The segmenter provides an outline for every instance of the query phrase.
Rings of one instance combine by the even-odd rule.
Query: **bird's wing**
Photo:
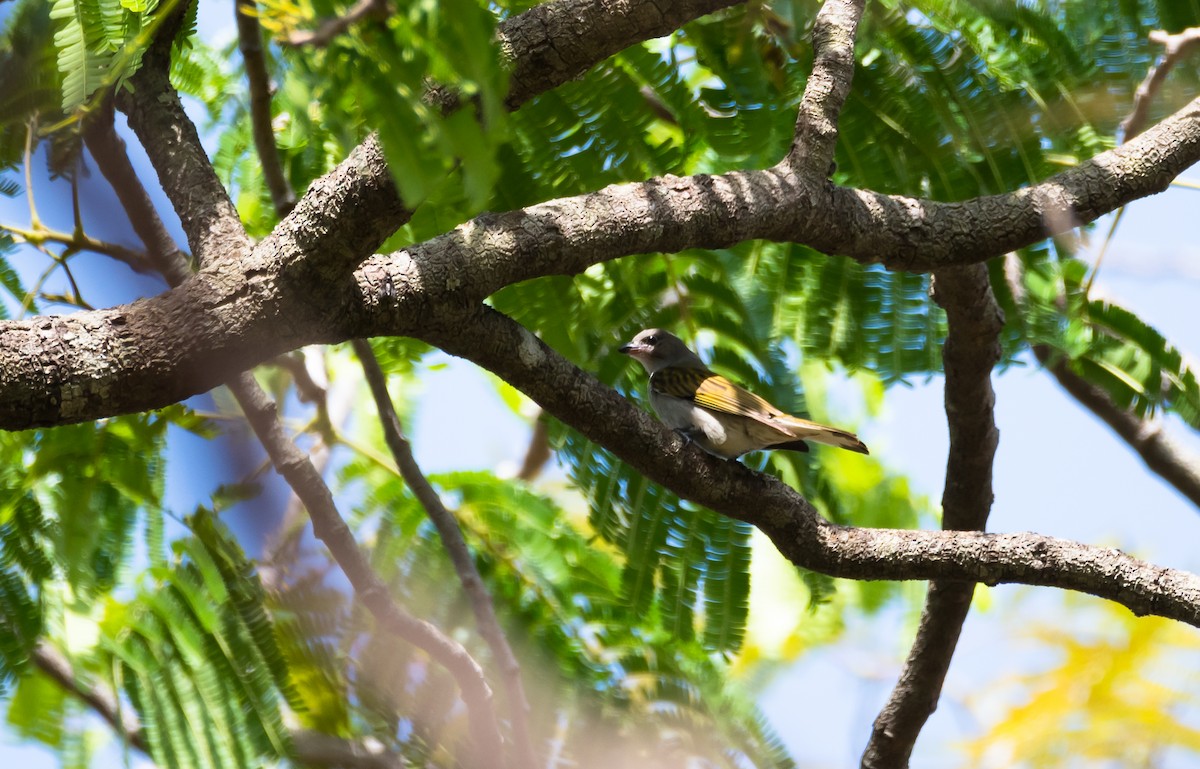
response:
[[[761,436],[768,445],[807,450],[802,441],[809,440],[832,445],[867,455],[869,450],[854,434],[784,413],[764,399],[738,386],[727,379],[706,369],[681,367],[661,369],[652,376],[650,382],[652,391],[686,400],[711,411],[744,417],[769,428],[777,434],[786,438],[797,439],[798,446],[770,442],[766,435]]]
[[[787,417],[784,413],[764,399],[740,387],[724,377],[705,369],[695,368],[666,368],[655,373],[651,378],[651,389],[656,392],[678,398],[691,400],[697,405],[710,410],[749,418],[774,428],[784,435],[791,435],[787,428],[774,420],[780,417]]]

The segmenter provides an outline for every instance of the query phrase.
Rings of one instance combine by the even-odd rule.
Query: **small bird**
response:
[[[853,434],[786,414],[771,404],[710,370],[679,338],[661,329],[646,329],[618,350],[640,362],[650,376],[650,402],[662,421],[696,443],[708,453],[727,459],[734,459],[750,451],[765,449],[809,450],[805,441],[824,443],[864,454],[869,454],[867,447]]]

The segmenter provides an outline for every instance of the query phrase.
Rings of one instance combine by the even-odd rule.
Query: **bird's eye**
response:
[[[643,340],[648,344],[653,345],[658,342],[658,338],[656,335],[652,335]]]

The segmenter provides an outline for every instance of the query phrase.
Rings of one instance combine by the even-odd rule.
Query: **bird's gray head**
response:
[[[620,352],[628,355],[641,363],[646,370],[651,375],[666,367],[680,367],[705,368],[703,361],[685,345],[679,338],[668,332],[661,329],[647,329],[638,333],[631,342],[619,348]]]

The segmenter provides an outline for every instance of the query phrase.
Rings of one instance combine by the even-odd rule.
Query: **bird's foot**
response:
[[[685,445],[698,444],[694,436],[694,429],[690,428],[675,428],[674,430],[684,441]]]

